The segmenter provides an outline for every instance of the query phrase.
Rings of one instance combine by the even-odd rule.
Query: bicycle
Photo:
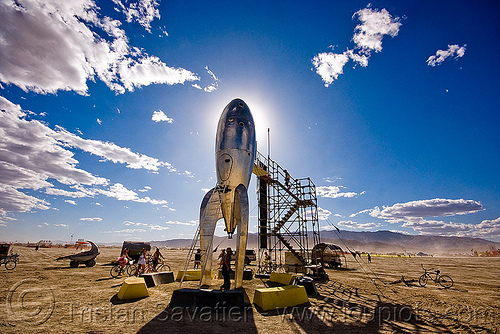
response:
[[[132,276],[133,271],[135,267],[134,266],[133,261],[129,261],[123,266],[119,263],[115,264],[111,269],[110,271],[110,275],[114,278],[116,278],[120,276],[124,273],[128,273],[128,276]]]
[[[171,271],[170,266],[162,261],[159,261],[156,266],[156,268],[153,268],[153,266],[152,262],[148,261],[146,264],[145,268],[144,273],[151,273],[156,272]],[[138,276],[142,273],[140,271],[140,267],[138,264],[134,264],[130,270],[130,276]]]
[[[448,289],[452,287],[454,283],[452,278],[450,276],[446,275],[441,275],[439,270],[432,272],[433,268],[429,269],[425,269],[421,263],[422,270],[423,268],[424,272],[425,273],[420,276],[419,281],[420,286],[424,287],[429,279],[433,281],[437,284],[440,284],[443,288]],[[435,278],[432,277],[431,274],[435,274]]]
[[[282,264],[277,264],[273,262],[264,262],[264,265],[257,268],[257,274],[271,274],[271,272],[283,273],[286,272]]]
[[[7,270],[12,270],[16,268],[19,256],[18,254],[13,254],[11,253],[10,255],[0,258],[0,267],[3,263]]]

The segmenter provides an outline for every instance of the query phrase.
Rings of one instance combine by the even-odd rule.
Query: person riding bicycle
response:
[[[156,248],[156,250],[153,255],[152,258],[153,271],[156,271],[156,268],[158,264],[160,261],[160,256],[163,260],[164,259],[163,255],[160,252],[159,248]]]
[[[117,260],[118,264],[120,264],[122,268],[123,269],[128,262],[132,260],[128,255],[128,250],[129,249],[125,248],[122,253],[120,257]]]

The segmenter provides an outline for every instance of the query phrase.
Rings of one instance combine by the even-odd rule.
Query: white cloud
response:
[[[57,131],[52,136],[66,146],[74,147],[101,157],[115,163],[126,163],[128,168],[136,169],[140,169],[142,168],[153,171],[157,171],[161,167],[167,167],[170,171],[175,172],[176,170],[168,162],[162,162],[155,158],[133,152],[128,148],[121,147],[113,143],[96,140],[86,139],[77,136],[58,126],[56,126]]]
[[[142,203],[150,203],[156,205],[168,204],[168,201],[162,200],[158,200],[152,199],[148,197],[140,198],[137,193],[127,188],[120,183],[115,183],[107,189],[96,189],[96,192],[104,195],[108,197],[115,198],[121,201],[132,201]]]
[[[370,54],[371,51],[379,52],[382,51],[382,40],[385,34],[394,37],[398,35],[401,24],[398,17],[393,18],[386,9],[378,10],[369,8],[367,7],[355,13],[353,17],[357,16],[361,24],[356,26],[353,38],[357,48],[361,49],[361,53]]]
[[[350,228],[359,229],[371,229],[376,228],[380,226],[381,225],[373,222],[369,223],[360,223],[349,220],[350,221],[342,221],[338,222],[338,225],[343,226]]]
[[[320,207],[319,206],[317,210],[318,214],[318,220],[327,220],[332,213],[328,210]]]
[[[409,221],[426,217],[438,217],[459,215],[463,215],[484,210],[484,207],[477,201],[460,199],[456,200],[445,199],[435,198],[437,199],[415,201],[404,203],[398,203],[389,207],[384,207],[381,211],[379,207],[376,207],[370,211],[370,215],[373,217],[384,219],[390,222],[396,223],[394,222]]]
[[[54,93],[60,90],[74,91],[80,94],[87,94],[87,80],[101,79],[111,90],[121,94],[127,90],[132,91],[136,88],[154,83],[165,83],[170,85],[199,80],[197,75],[185,69],[169,67],[157,57],[149,55],[142,50],[131,46],[124,30],[120,28],[121,22],[110,17],[101,15],[99,7],[91,0],[60,1],[56,0],[18,0],[18,1],[0,1],[0,81],[16,85],[25,91],[33,91],[39,93]],[[131,3],[128,8],[122,7],[128,21],[136,20],[149,31],[151,21],[159,16],[156,0],[141,0],[137,3]]]
[[[343,69],[344,65],[348,62],[349,58],[346,52],[339,54],[335,54],[331,52],[326,53],[320,53],[313,58],[312,61],[313,64],[316,69],[316,73],[319,74],[324,82],[326,87],[333,83],[333,81],[337,79],[339,75],[343,73]]]
[[[134,229],[130,229],[116,230],[105,231],[102,233],[113,234],[117,236],[130,236],[135,234],[138,233],[146,232],[146,230],[144,229],[132,228]]]
[[[371,209],[364,209],[366,210],[362,210],[358,212],[354,213],[349,216],[350,217],[352,218],[356,216],[364,213],[368,213],[371,212]]]
[[[140,192],[147,192],[152,189],[150,186],[144,186],[144,188],[142,189],[137,190]]]
[[[361,195],[365,193],[364,191],[360,193],[350,192],[341,192],[341,188],[343,188],[344,187],[330,186],[318,186],[320,187],[316,187],[317,196],[327,198],[331,198],[348,197],[346,198],[354,197],[358,195]]]
[[[473,236],[478,237],[484,237],[495,238],[499,239],[500,237],[500,216],[499,218],[492,220],[483,220],[480,224],[476,225],[472,233]]]
[[[28,111],[22,111],[20,106],[14,104],[0,96],[0,176],[0,216],[4,216],[9,212],[28,212],[35,209],[46,210],[50,207],[50,203],[31,192],[29,195],[19,190],[27,189],[38,191],[45,189],[45,194],[75,198],[90,197],[101,194],[122,200],[126,200],[126,192],[123,186],[116,184],[108,188],[98,188],[108,186],[109,181],[79,168],[73,152],[67,148],[76,148],[100,156],[109,161],[126,164],[128,168],[156,171],[161,167],[165,167],[171,171],[177,171],[170,164],[132,151],[108,142],[83,139],[59,127],[53,130],[40,121],[28,119],[32,113]],[[147,198],[139,198],[137,194],[128,192],[129,198],[134,201],[156,205],[167,204],[166,201]],[[55,186],[55,181],[74,190],[70,191]]]
[[[50,195],[65,196],[65,197],[80,198],[86,197],[89,196],[85,193],[80,191],[72,192],[74,191],[68,191],[51,187],[45,188],[45,192]]]
[[[124,0],[130,3],[128,7],[122,4],[122,1],[118,0],[112,0],[126,16],[127,22],[131,22],[135,20],[149,32],[151,32],[151,22],[156,18],[160,19],[160,14],[157,8],[159,6],[159,2],[155,0],[140,0],[136,2]]]
[[[463,236],[486,238],[500,239],[500,217],[494,220],[485,220],[478,224],[446,222],[433,220],[418,219],[404,223],[402,226],[411,228],[416,231],[422,234],[431,235]]]
[[[320,53],[313,57],[312,63],[316,70],[316,73],[320,75],[326,87],[333,83],[343,71],[344,67],[350,59],[357,65],[364,67],[368,67],[368,62],[372,51],[378,52],[382,52],[382,40],[385,34],[394,37],[398,35],[401,24],[398,17],[392,17],[386,9],[378,10],[367,7],[356,12],[353,16],[358,18],[361,23],[355,27],[355,32],[352,39],[355,44],[354,50],[348,49],[342,53],[325,52]],[[359,49],[359,52],[354,51]]]
[[[177,225],[192,226],[196,226],[198,223],[195,221],[186,222],[174,221],[168,221],[164,223],[170,225]]]
[[[210,93],[217,90],[219,85],[219,81],[220,81],[216,75],[206,66],[205,68],[210,77],[212,78],[213,82],[207,86],[203,89],[204,91]]]
[[[102,218],[98,217],[89,217],[87,218],[80,218],[81,221],[99,222],[102,221]]]
[[[168,117],[162,110],[158,110],[153,112],[152,119],[155,122],[166,122],[171,124],[174,121],[173,118]]]
[[[431,55],[427,60],[426,63],[427,61],[428,66],[432,66],[434,67],[437,65],[441,65],[446,59],[450,57],[454,57],[454,59],[457,59],[463,57],[465,53],[467,44],[465,44],[461,47],[458,46],[460,45],[448,45],[448,49],[446,50],[438,50],[435,55]]]
[[[55,227],[62,228],[68,228],[69,226],[65,224],[54,224]]]
[[[137,223],[129,221],[124,221],[123,224],[126,225],[143,226],[147,226],[147,224],[143,223]]]
[[[160,231],[165,230],[167,230],[171,228],[167,226],[153,225],[149,225],[149,228],[152,230]]]
[[[77,203],[73,200],[65,200],[65,202],[73,205],[77,205]]]
[[[381,210],[378,206],[370,210],[364,210],[352,215],[353,216],[368,211],[372,217],[383,219],[391,223],[403,223],[402,227],[410,228],[422,234],[434,235],[457,236],[463,236],[487,238],[500,239],[500,218],[492,220],[483,220],[480,224],[466,223],[446,222],[439,220],[425,219],[425,217],[448,217],[458,215],[464,215],[484,210],[482,204],[476,201],[460,199],[456,200],[444,199],[435,198],[437,199],[415,201],[404,203],[398,203],[389,207],[385,207]]]

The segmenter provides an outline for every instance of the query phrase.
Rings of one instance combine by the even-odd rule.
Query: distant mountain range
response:
[[[321,231],[321,242],[336,244],[345,250],[349,249],[359,251],[382,253],[396,252],[401,253],[405,252],[412,253],[421,252],[431,254],[452,254],[463,253],[470,254],[472,249],[479,251],[479,252],[488,250],[492,247],[497,249],[500,248],[500,243],[498,243],[479,238],[461,237],[452,237],[421,235],[410,235],[388,231],[364,232],[347,231],[341,230],[340,233],[333,231]],[[189,248],[193,239],[173,239],[164,241],[151,241],[152,246],[176,248]],[[235,248],[235,238],[231,239],[215,236],[212,247],[220,249],[228,247]],[[258,234],[248,234],[248,249],[256,249],[258,246]]]

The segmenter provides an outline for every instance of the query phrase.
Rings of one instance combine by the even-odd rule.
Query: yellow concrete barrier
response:
[[[270,310],[296,306],[308,302],[308,297],[304,286],[289,285],[287,286],[270,288],[256,289],[255,291],[253,303],[265,311]]]
[[[186,272],[184,276],[184,281],[193,281],[200,280],[202,272],[201,269],[192,269],[190,270],[186,270]],[[185,270],[179,270],[176,277],[176,281],[180,281],[182,278],[184,271]],[[211,277],[214,278],[214,272],[212,269],[211,273]]]
[[[269,281],[279,283],[286,285],[290,285],[295,277],[295,275],[286,273],[280,273],[272,272],[270,276]]]
[[[149,293],[147,289],[146,284],[144,279],[139,277],[130,277],[125,280],[120,289],[117,295],[118,299],[122,300],[129,299],[133,299],[145,297],[149,297]]]

